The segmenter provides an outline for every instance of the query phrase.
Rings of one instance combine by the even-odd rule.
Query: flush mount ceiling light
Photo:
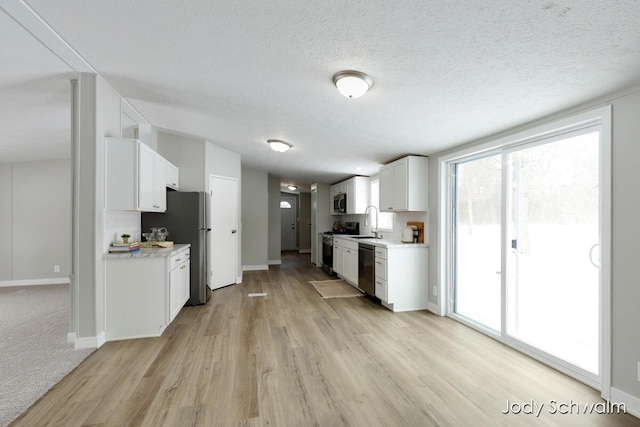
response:
[[[288,150],[292,147],[292,145],[288,143],[281,140],[273,139],[272,139],[267,140],[267,141],[272,150],[276,151],[277,152],[284,152]]]
[[[298,187],[294,185],[288,185],[288,187],[287,187],[290,191],[294,191],[298,189]]]
[[[333,77],[333,81],[341,94],[348,98],[357,98],[365,94],[372,86],[373,82],[371,77],[359,71],[347,70],[349,71],[343,71],[336,73]]]

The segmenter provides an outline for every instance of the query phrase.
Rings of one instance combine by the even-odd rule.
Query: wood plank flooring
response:
[[[308,281],[329,279],[321,270],[312,266],[307,255],[285,253],[282,266],[272,266],[268,272],[244,272],[244,283],[216,290],[207,306],[185,307],[161,338],[108,342],[14,422],[14,426],[404,426],[640,426],[640,420],[628,415],[580,414],[574,405],[572,414],[550,414],[551,402],[580,404],[601,402],[598,392],[450,319],[438,317],[427,312],[393,313],[365,298],[322,299]],[[539,416],[526,414],[503,414],[508,402],[545,404]],[[250,292],[267,292],[267,297],[247,297]]]

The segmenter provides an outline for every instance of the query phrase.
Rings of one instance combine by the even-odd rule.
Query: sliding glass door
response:
[[[502,156],[498,154],[455,164],[454,168],[455,182],[455,207],[454,211],[455,255],[453,306],[454,312],[484,327],[496,332],[500,331],[501,317],[501,282],[500,278],[501,260],[501,216],[502,196],[501,192],[502,170]]]
[[[554,361],[594,382],[598,381],[600,359],[600,276],[598,259],[600,236],[601,129],[598,125],[515,146],[503,148],[488,155],[465,158],[449,163],[451,191],[451,212],[450,312],[452,316],[498,336],[505,342]]]
[[[510,172],[510,207],[508,252],[511,269],[507,283],[507,334],[532,346],[597,375],[598,369],[599,271],[591,258],[599,240],[599,130],[573,135],[565,135],[557,139],[515,150],[507,155]]]

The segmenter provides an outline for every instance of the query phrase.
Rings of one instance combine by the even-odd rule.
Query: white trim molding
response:
[[[308,249],[299,249],[299,253],[302,254],[311,253],[311,249],[310,248]]]
[[[632,415],[637,418],[640,418],[640,398],[631,395],[625,392],[614,387],[611,387],[610,390],[611,391],[609,401],[616,403],[624,404],[627,413]]]
[[[30,286],[56,285],[63,284],[69,284],[70,282],[69,277],[65,278],[38,279],[0,281],[0,287]]]
[[[241,267],[243,271],[259,271],[268,270],[270,266],[266,265],[245,265]]]
[[[280,260],[268,260],[268,265],[281,265],[282,263],[283,262],[279,259]]]
[[[73,334],[75,338],[74,348],[77,350],[84,349],[100,348],[105,342],[105,333],[103,332],[96,336],[79,338],[75,337],[75,333],[70,333],[70,335]]]

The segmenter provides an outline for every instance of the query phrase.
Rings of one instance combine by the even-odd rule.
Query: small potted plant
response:
[[[125,233],[126,234],[122,234],[121,237],[123,241],[123,243],[128,243],[129,238],[131,237],[130,235]]]

